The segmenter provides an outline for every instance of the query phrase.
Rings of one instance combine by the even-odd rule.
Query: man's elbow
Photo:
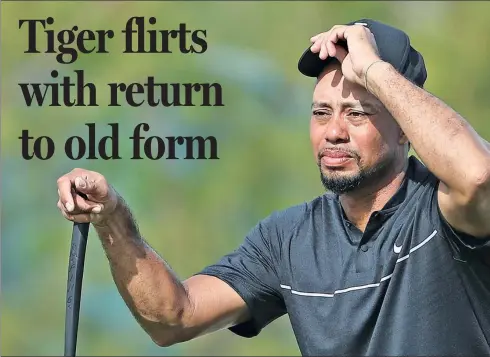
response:
[[[171,328],[167,327],[156,330],[148,333],[150,337],[155,344],[160,347],[169,347],[184,341],[187,340],[183,338],[184,333],[185,333],[183,329],[175,326]]]
[[[481,170],[479,174],[475,175],[470,179],[468,175],[465,185],[464,190],[454,191],[452,195],[451,205],[454,218],[453,226],[458,230],[478,238],[480,237],[485,238],[490,235],[490,222],[488,218],[490,214],[490,170]]]
[[[192,335],[187,331],[183,329],[178,329],[180,330],[167,331],[156,334],[150,336],[152,340],[157,346],[162,347],[170,347],[174,345],[192,340],[196,336]]]
[[[162,347],[168,347],[172,346],[176,344],[176,342],[169,339],[160,339],[152,338],[153,341],[157,346]]]
[[[174,338],[171,338],[167,336],[162,337],[162,336],[155,337],[151,336],[152,339],[155,344],[160,347],[170,347],[180,342],[181,342]]]
[[[458,201],[460,206],[465,207],[478,207],[482,201],[484,202],[488,202],[490,195],[490,163],[476,170],[471,173],[468,172],[466,179],[462,187],[458,190],[459,194],[458,193],[459,198]]]
[[[184,308],[176,313],[170,322],[168,320],[164,323],[160,323],[157,328],[147,331],[150,337],[154,343],[160,347],[169,347],[179,343],[185,342],[190,340],[196,336],[193,335],[194,331],[187,326],[186,322],[186,318]]]

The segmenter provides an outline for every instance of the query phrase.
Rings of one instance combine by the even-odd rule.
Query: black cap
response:
[[[409,37],[406,33],[400,30],[383,23],[369,19],[356,20],[345,25],[353,25],[357,23],[363,24],[371,31],[375,38],[381,59],[389,63],[400,72],[403,76],[419,86],[422,87],[425,82],[427,77],[427,73],[422,55],[411,46]],[[336,59],[329,56],[324,60],[320,59],[318,53],[311,52],[310,47],[305,50],[298,63],[298,68],[300,72],[306,76],[313,77],[318,77],[327,64]],[[346,41],[338,44],[347,49]]]

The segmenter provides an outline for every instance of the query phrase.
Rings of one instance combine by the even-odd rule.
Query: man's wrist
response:
[[[116,201],[113,208],[110,212],[106,213],[97,221],[92,223],[94,227],[98,230],[105,231],[110,230],[111,223],[118,219],[122,218],[126,211],[127,211],[126,207],[126,203],[120,195],[116,193]]]
[[[380,60],[372,63],[367,67],[364,80],[366,90],[370,93],[376,96],[380,87],[380,82],[382,82],[386,76],[389,76],[393,74],[393,70],[396,72],[395,68],[388,62]]]

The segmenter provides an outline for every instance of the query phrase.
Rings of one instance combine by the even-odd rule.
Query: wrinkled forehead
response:
[[[319,103],[319,102],[336,104],[341,105],[344,103],[372,106],[380,108],[382,105],[380,101],[366,90],[363,86],[346,80],[342,73],[341,68],[338,62],[334,62],[327,67],[326,67],[316,80],[313,95],[313,103]]]

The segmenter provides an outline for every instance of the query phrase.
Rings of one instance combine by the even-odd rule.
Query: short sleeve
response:
[[[434,184],[429,186],[432,188],[431,211],[430,209],[431,219],[443,236],[453,241],[460,247],[466,248],[466,250],[478,251],[490,254],[490,236],[485,238],[478,238],[455,229],[447,222],[440,209],[438,199],[438,189],[440,181],[434,177]]]
[[[279,282],[276,269],[277,261],[273,252],[277,251],[279,242],[278,231],[275,227],[276,223],[271,215],[257,224],[246,236],[242,244],[233,252],[225,256],[217,263],[207,267],[198,273],[217,277],[232,287],[243,299],[249,308],[251,319],[246,322],[229,328],[232,332],[243,337],[253,337],[259,334],[262,329],[273,321],[286,313],[284,302],[279,289]]]

